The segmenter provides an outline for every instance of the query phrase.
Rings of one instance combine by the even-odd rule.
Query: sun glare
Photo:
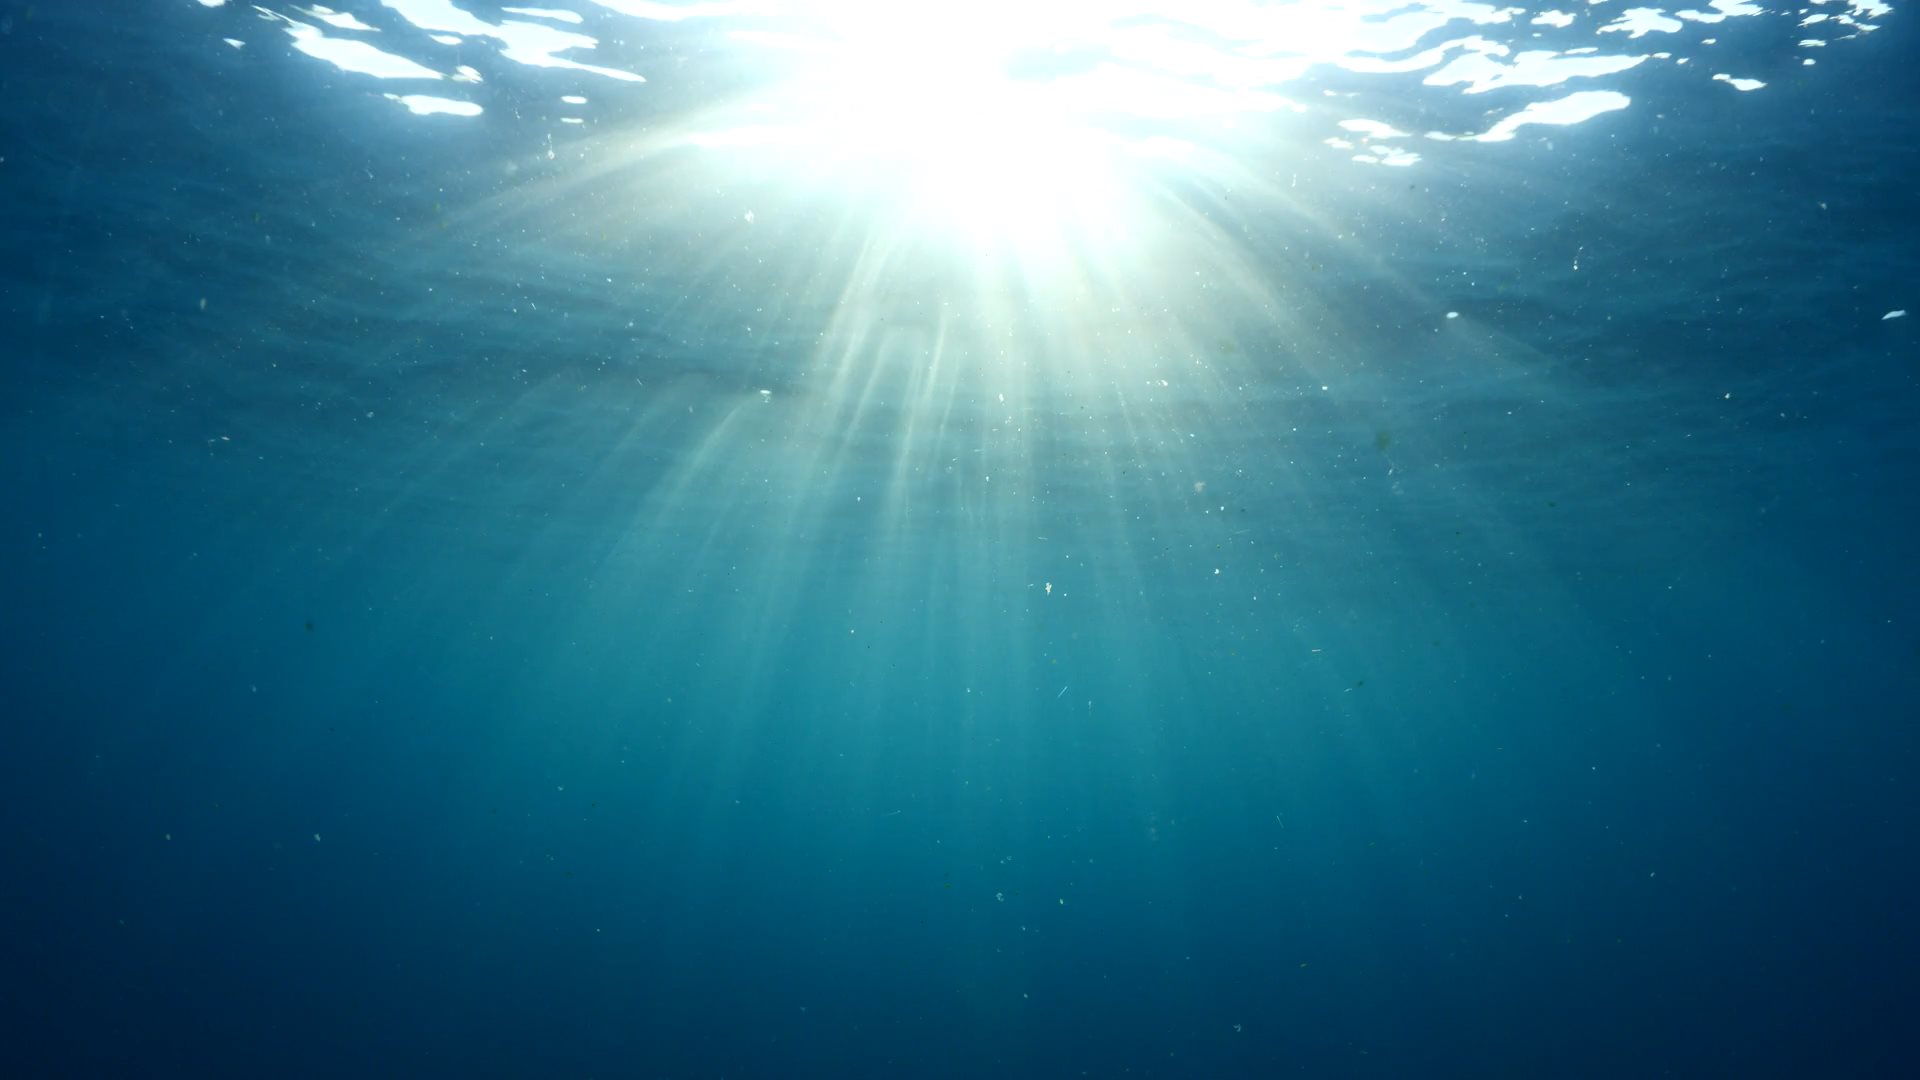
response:
[[[799,177],[832,185],[841,194],[880,203],[895,220],[921,234],[940,233],[969,246],[1033,246],[1043,240],[1083,240],[1113,226],[1127,158],[1122,141],[1092,122],[1050,78],[1023,77],[1016,67],[1022,55],[1045,55],[1061,30],[1059,12],[1043,23],[1009,13],[985,18],[976,6],[958,10],[919,5],[861,3],[837,9],[826,34],[771,107],[786,131],[776,140],[806,155]]]
[[[850,110],[843,114],[852,127],[841,132],[846,158],[864,176],[883,178],[894,190],[876,193],[890,200],[917,231],[950,230],[973,245],[1046,235],[1083,240],[1112,224],[1118,161],[1111,139],[1062,114],[1034,90],[982,74],[976,80],[942,80],[876,104],[871,111]]]

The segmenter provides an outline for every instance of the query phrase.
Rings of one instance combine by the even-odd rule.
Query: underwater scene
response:
[[[1475,3],[1471,0],[928,0],[0,0],[0,839],[0,1028],[15,1077],[1009,1078],[1850,1078],[1915,1076],[1910,1000],[1920,943],[1920,40],[1901,0]]]

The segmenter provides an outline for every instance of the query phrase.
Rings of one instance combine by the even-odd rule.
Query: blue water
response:
[[[1911,14],[1872,6],[1761,9],[1632,33],[1620,4],[1580,5],[1563,27],[1442,4],[1380,7],[1348,31],[1439,12],[1352,65],[1235,7],[1046,27],[967,84],[948,59],[1035,31],[1043,14],[986,4],[916,38],[887,6],[815,21],[806,9],[569,3],[577,20],[466,1],[324,8],[0,2],[0,519],[0,1018],[11,1075],[57,1077],[1854,1077],[1910,1075],[1919,719],[1920,87]],[[1634,63],[1507,84],[1430,77],[1461,59],[1518,67],[1527,51]],[[1578,90],[1587,114],[1520,126],[1513,118]]]

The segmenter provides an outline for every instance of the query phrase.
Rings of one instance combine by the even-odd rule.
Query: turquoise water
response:
[[[0,6],[0,296],[7,512],[0,532],[5,1010],[12,1051],[34,1076],[1235,1077],[1905,1075],[1902,994],[1913,960],[1917,486],[1914,40],[1901,11],[1862,6],[1499,12],[1469,5],[1058,9],[578,4],[571,10],[400,2],[322,9],[199,3]]]

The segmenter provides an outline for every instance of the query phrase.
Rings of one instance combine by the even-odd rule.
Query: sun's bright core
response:
[[[793,151],[792,181],[828,185],[837,195],[858,200],[920,235],[938,234],[967,245],[1032,247],[1065,239],[1080,243],[1115,226],[1124,209],[1125,173],[1134,159],[1123,143],[1081,108],[1061,80],[1016,71],[1018,57],[1045,54],[1064,37],[1058,12],[1042,24],[1008,10],[1003,18],[983,18],[977,7],[943,12],[925,4],[850,4],[796,66],[792,76],[745,128],[709,142],[772,144]]]

